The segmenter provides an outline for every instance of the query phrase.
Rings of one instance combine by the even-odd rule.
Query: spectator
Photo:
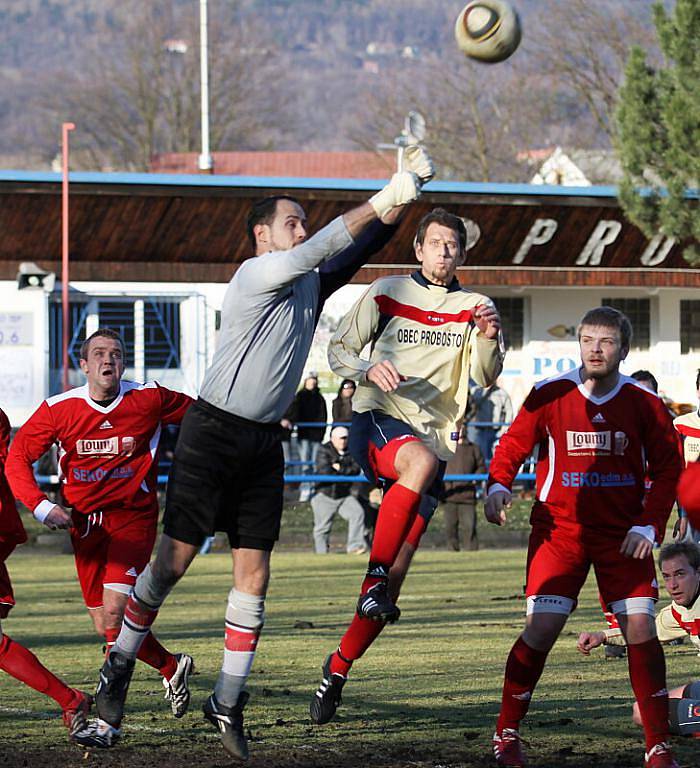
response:
[[[356,385],[354,381],[350,379],[343,379],[339,388],[337,397],[333,400],[332,407],[332,418],[334,423],[345,422],[350,423],[352,420],[352,399],[355,393]]]
[[[297,392],[291,411],[291,421],[295,423],[313,422],[322,424],[322,426],[298,426],[297,431],[300,460],[308,463],[303,466],[302,474],[308,474],[312,472],[320,446],[326,431],[327,409],[325,401],[318,387],[318,377],[315,371],[310,371],[305,378],[303,388]],[[308,501],[311,495],[311,485],[305,482],[300,488],[300,501]]]
[[[472,481],[450,481],[445,483],[442,507],[448,548],[455,551],[464,550],[478,550],[478,543],[476,517],[476,484]],[[461,429],[455,454],[447,464],[445,475],[485,473],[486,469],[482,453],[478,445],[469,441],[466,423]]]
[[[364,554],[367,550],[364,523],[365,510],[354,495],[352,483],[339,481],[318,483],[317,492],[310,500],[314,515],[314,527],[313,532],[315,552],[319,554],[328,554],[331,528],[334,517],[338,514],[349,523],[346,549],[349,554]],[[320,447],[317,458],[316,471],[318,475],[358,475],[362,470],[347,451],[349,431],[345,426],[336,426],[331,430],[330,441]]]
[[[635,379],[640,385],[653,392],[658,394],[658,382],[652,373],[647,370],[641,369],[631,373],[631,378]]]
[[[477,444],[480,448],[484,461],[490,462],[495,444],[505,432],[513,417],[512,402],[507,392],[495,383],[488,387],[478,387],[473,390],[470,396],[470,414],[477,425],[470,427],[470,441]],[[489,423],[497,426],[488,426]]]

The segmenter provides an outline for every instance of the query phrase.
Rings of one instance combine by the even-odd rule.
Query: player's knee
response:
[[[150,567],[152,579],[156,582],[161,589],[170,589],[180,580],[187,570],[187,564],[177,559],[172,559],[166,562],[160,562],[157,560],[152,563]]]
[[[410,480],[427,488],[432,481],[438,469],[438,461],[435,455],[421,444],[412,440],[402,450],[406,453],[399,452],[395,465],[400,480]]]

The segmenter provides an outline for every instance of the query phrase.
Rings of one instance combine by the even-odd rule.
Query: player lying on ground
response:
[[[501,708],[493,740],[496,763],[513,768],[526,765],[519,729],[551,648],[576,605],[578,595],[592,564],[603,600],[616,616],[627,642],[630,678],[646,735],[646,768],[678,768],[668,745],[668,702],[663,651],[656,636],[654,603],[658,596],[652,552],[653,542],[661,540],[673,504],[681,463],[677,435],[661,399],[618,371],[628,352],[632,331],[628,318],[613,308],[600,307],[587,312],[578,328],[582,367],[535,385],[498,447],[490,467],[485,513],[488,521],[503,526],[511,499],[511,485],[523,460],[538,446],[537,495],[532,512],[526,576],[527,615],[525,630],[514,645],[507,660]],[[652,484],[645,496],[645,474]]]
[[[669,643],[688,636],[700,653],[700,548],[692,541],[670,543],[662,548],[658,556],[659,566],[666,589],[672,598],[672,602],[657,613],[656,620],[657,635],[661,643]],[[700,681],[695,681],[669,690],[669,719],[672,733],[683,735],[700,734]],[[581,633],[576,646],[583,655],[589,655],[593,649],[601,645],[619,646],[625,642],[620,629],[611,629]],[[638,703],[633,706],[633,720],[637,725],[642,725]]]
[[[68,686],[42,665],[35,655],[4,632],[0,623],[0,669],[33,689],[54,699],[63,712],[63,721],[69,731],[69,738],[86,737],[87,718],[92,700],[87,694]],[[5,619],[15,604],[11,583],[5,562],[16,546],[25,542],[27,537],[16,508],[15,501],[5,476],[5,467],[10,437],[10,425],[5,413],[0,409],[0,619]]]
[[[153,383],[141,384],[122,380],[125,364],[125,346],[118,333],[108,329],[99,329],[82,344],[79,363],[88,383],[45,400],[15,436],[7,462],[7,476],[15,494],[49,529],[69,528],[82,595],[98,635],[106,641],[108,651],[116,641],[129,594],[150,557],[156,536],[159,509],[157,495],[157,449],[162,424],[178,424],[192,402],[191,398]],[[183,717],[189,704],[188,678],[194,666],[190,655],[169,653],[150,632],[140,651],[138,658],[160,672],[174,717]],[[61,503],[54,504],[38,486],[31,465],[53,444],[58,444]],[[96,731],[85,738],[83,744],[101,740]]]
[[[283,502],[284,465],[280,423],[296,392],[323,302],[334,290],[349,281],[362,264],[392,236],[400,208],[418,197],[422,183],[433,174],[432,162],[419,146],[406,148],[404,169],[369,201],[340,216],[307,240],[306,215],[299,202],[283,195],[257,202],[248,218],[248,236],[256,254],[237,269],[225,293],[217,351],[206,373],[199,398],[184,419],[176,447],[166,498],[164,531],[155,560],[139,577],[129,602],[121,632],[102,669],[95,705],[107,738],[112,741],[119,732],[134,660],[167,595],[186,571],[205,539],[217,530],[227,531],[233,560],[233,584],[226,609],[224,660],[213,692],[204,705],[204,715],[218,731],[225,749],[240,760],[249,757],[242,713],[249,696],[244,690],[264,621],[264,601],[269,579],[270,553],[279,534]]]
[[[484,387],[490,385],[502,370],[503,354],[499,315],[489,298],[462,288],[454,274],[466,255],[466,231],[462,220],[440,208],[422,218],[417,230],[414,249],[421,268],[407,276],[383,278],[374,282],[341,322],[329,345],[329,363],[337,375],[360,381],[354,397],[349,449],[368,477],[385,489],[377,520],[368,566],[354,618],[336,650],[324,661],[322,683],[311,700],[311,718],[320,725],[334,717],[351,665],[365,652],[386,625],[400,618],[396,600],[415,550],[438,502],[446,461],[454,454],[459,426],[466,408],[470,376]],[[369,361],[359,356],[371,341],[372,346]]]

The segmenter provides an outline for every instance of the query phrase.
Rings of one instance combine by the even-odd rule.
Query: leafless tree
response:
[[[200,103],[200,68],[198,16],[195,9],[174,8],[163,0],[146,3],[129,1],[125,10],[120,38],[107,49],[97,46],[86,59],[92,62],[90,69],[72,77],[71,87],[66,89],[67,73],[59,73],[54,82],[61,82],[60,98],[53,99],[50,82],[43,103],[48,114],[72,119],[80,126],[73,139],[77,157],[87,157],[92,168],[108,165],[125,170],[147,170],[155,153],[196,151],[199,147]],[[274,51],[251,24],[223,25],[215,17],[210,20],[210,92],[212,148],[239,149],[265,148],[275,137],[271,115],[284,107],[284,95],[277,86],[282,78],[274,70]]]

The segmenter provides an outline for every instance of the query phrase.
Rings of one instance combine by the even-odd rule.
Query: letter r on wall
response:
[[[578,266],[589,264],[592,266],[600,265],[603,253],[606,246],[612,244],[618,236],[622,228],[622,223],[615,220],[601,220],[598,223],[583,249],[577,258],[576,263]]]

